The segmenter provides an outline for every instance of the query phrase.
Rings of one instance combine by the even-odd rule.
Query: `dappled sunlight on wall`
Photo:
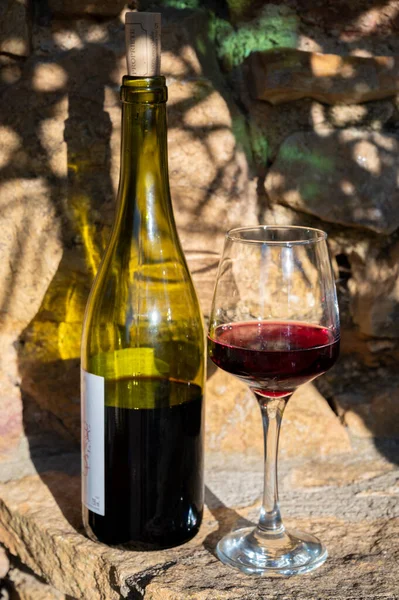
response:
[[[390,63],[399,46],[394,34],[397,12],[392,2],[375,1],[365,9],[364,3],[307,4],[300,9],[296,1],[266,3],[171,1],[158,3],[163,16],[163,69],[169,86],[169,156],[171,187],[179,232],[197,284],[204,313],[208,313],[218,258],[226,228],[257,223],[304,223],[328,229],[333,254],[342,258],[333,263],[338,277],[345,262],[347,276],[339,282],[344,332],[361,372],[368,363],[387,370],[399,352],[395,317],[398,304],[397,273],[393,264],[397,237],[397,130],[399,126],[397,107],[389,97],[396,66]],[[0,47],[0,88],[2,151],[0,158],[1,203],[5,234],[1,245],[3,279],[1,294],[3,327],[8,336],[8,366],[2,370],[14,397],[24,398],[27,430],[41,423],[77,440],[79,433],[79,352],[81,324],[89,287],[96,272],[113,220],[119,168],[120,120],[119,83],[125,71],[123,13],[117,3],[73,1],[65,6],[57,0],[48,0],[52,13],[41,3],[34,3],[33,22],[21,3],[22,18],[3,35]],[[286,62],[279,65],[280,73],[303,85],[301,101],[295,98],[296,89],[277,95],[278,82],[260,68],[257,85],[281,103],[277,107],[254,96],[247,79],[255,52],[285,53]],[[344,55],[386,56],[372,67],[379,77],[372,91],[380,100],[361,103],[368,98],[364,83],[371,63],[344,59]],[[389,337],[393,345],[382,350],[377,361],[366,336]],[[306,77],[298,78],[298,50],[306,50]],[[347,90],[345,98],[333,95],[333,77]],[[329,63],[311,53],[316,50],[334,55]],[[318,84],[325,96],[307,98]],[[19,374],[9,367],[18,352]],[[140,7],[145,10],[151,3],[142,0]],[[353,380],[349,366],[346,382]],[[388,371],[380,375],[385,382]]]

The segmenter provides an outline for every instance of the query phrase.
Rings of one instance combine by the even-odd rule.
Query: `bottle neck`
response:
[[[124,103],[122,110],[121,176],[125,179],[137,178],[150,179],[151,185],[168,186],[167,144],[166,103],[148,105],[132,104]]]
[[[136,213],[145,214],[147,221],[151,219],[151,215],[156,211],[158,220],[172,218],[172,209],[170,197],[168,171],[167,140],[166,105],[167,91],[163,77],[140,79],[125,77],[121,90],[122,102],[122,131],[120,188],[119,198],[120,202],[119,211]]]

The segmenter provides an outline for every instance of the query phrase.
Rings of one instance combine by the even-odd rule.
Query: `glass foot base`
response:
[[[296,530],[275,532],[268,534],[258,528],[246,528],[231,532],[218,543],[216,551],[218,556],[222,562],[238,569],[247,574],[254,574],[266,576],[290,576],[311,571],[322,565],[328,556],[327,550],[316,537]]]

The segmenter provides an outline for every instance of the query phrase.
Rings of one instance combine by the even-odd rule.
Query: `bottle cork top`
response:
[[[161,13],[133,12],[126,12],[125,19],[126,53],[128,73],[130,76],[145,77],[151,77],[160,75],[161,47]]]

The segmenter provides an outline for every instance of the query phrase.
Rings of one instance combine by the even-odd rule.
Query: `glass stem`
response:
[[[278,473],[277,464],[280,427],[284,410],[288,400],[289,396],[282,398],[267,398],[257,395],[261,410],[264,434],[264,486],[263,501],[259,519],[258,528],[262,533],[273,534],[280,534],[284,532],[284,526],[282,522],[278,501]]]

